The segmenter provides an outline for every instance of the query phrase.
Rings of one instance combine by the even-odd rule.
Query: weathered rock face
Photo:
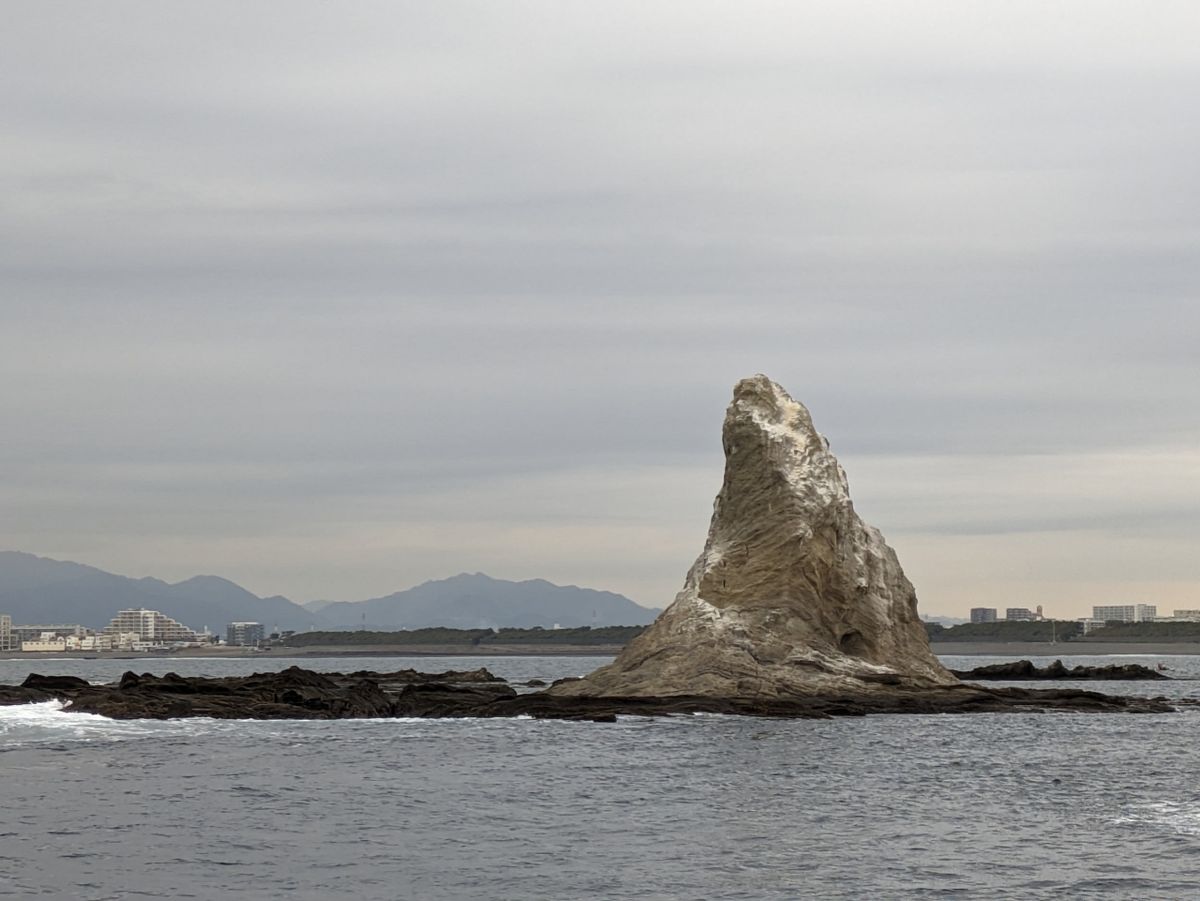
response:
[[[673,604],[611,664],[580,680],[551,688],[559,696],[664,697],[675,695],[764,699],[956,685],[957,680],[935,659],[918,616],[915,592],[881,533],[858,518],[851,502],[845,474],[803,406],[761,374],[738,383],[724,422],[725,477],[715,503],[707,541]]]

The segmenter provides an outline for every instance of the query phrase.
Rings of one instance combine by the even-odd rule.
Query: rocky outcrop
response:
[[[395,683],[399,684],[441,682],[464,683],[503,683],[505,680],[495,675],[485,668],[481,667],[474,670],[464,671],[449,670],[436,673],[426,673],[409,668],[385,673],[366,670],[355,671],[349,674],[350,678],[367,679],[382,683]]]
[[[1096,666],[1078,665],[1068,669],[1060,659],[1043,668],[1036,667],[1029,659],[981,666],[967,671],[952,671],[956,677],[966,680],[1026,681],[1041,680],[1162,680],[1171,678],[1162,673],[1138,664],[1127,664]]]
[[[408,707],[401,711],[397,701],[407,690],[418,687],[431,689],[430,700],[438,690],[453,693],[460,688],[481,686],[478,699],[488,702],[516,695],[515,691],[485,669],[462,672],[451,671],[430,674],[409,670],[387,673],[319,673],[293,666],[279,672],[220,678],[184,677],[171,672],[161,676],[126,672],[117,683],[97,686],[73,677],[30,675],[21,686],[0,686],[0,705],[59,699],[65,702],[69,711],[99,714],[118,719],[202,717],[248,719],[318,719],[373,718],[407,715]]]
[[[276,673],[259,673],[244,677],[208,678],[182,677],[172,672],[160,677],[127,672],[115,686],[92,686],[69,696],[69,709],[122,719],[137,718],[160,719],[199,716],[219,718],[283,719],[330,719],[390,716],[391,702],[375,683],[363,680],[341,679],[295,667]]]
[[[875,695],[903,689],[947,687],[957,682],[933,654],[918,614],[915,591],[879,531],[863,522],[852,507],[845,474],[803,406],[761,374],[738,383],[724,421],[723,438],[726,466],[704,549],[688,573],[683,589],[649,629],[631,641],[613,663],[580,680],[551,688],[559,696],[662,697],[680,695],[761,701],[819,695]]]
[[[47,691],[70,690],[77,690],[89,688],[87,680],[72,676],[46,676],[30,673],[20,687],[30,689],[38,689]]]
[[[281,672],[214,679],[127,673],[116,683],[95,686],[71,677],[31,676],[23,686],[0,686],[0,706],[56,699],[65,702],[67,711],[99,714],[118,719],[167,719],[197,717],[232,719],[290,719],[502,717],[527,717],[612,723],[618,715],[647,716],[705,713],[767,717],[820,718],[887,713],[953,713],[1067,710],[1090,712],[1168,712],[1173,709],[1165,700],[1109,696],[1082,690],[1039,690],[958,685],[928,688],[897,687],[888,692],[811,694],[787,697],[731,698],[677,694],[661,697],[624,697],[563,696],[540,692],[522,694],[494,677],[480,678],[478,673],[384,673],[380,682],[361,674],[318,673],[293,667]]]

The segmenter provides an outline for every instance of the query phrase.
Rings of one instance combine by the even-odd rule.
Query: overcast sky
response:
[[[11,3],[0,42],[0,545],[134,575],[222,574],[261,594],[357,600],[466,570],[612,589],[649,606],[666,606],[701,548],[722,471],[719,426],[735,380],[764,371],[806,404],[846,468],[857,507],[895,546],[927,613],[962,614],[971,606],[1036,606],[1066,617],[1117,601],[1200,608],[1200,7],[1194,3],[572,3]]]

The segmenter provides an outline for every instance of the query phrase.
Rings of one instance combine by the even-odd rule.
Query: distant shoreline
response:
[[[0,654],[0,660],[50,660],[69,659],[134,660],[145,659],[166,660],[219,658],[268,660],[274,658],[313,657],[351,658],[356,657],[442,657],[475,656],[479,657],[534,656],[615,656],[623,647],[619,645],[558,645],[514,644],[510,645],[380,645],[315,646],[292,648],[277,647],[267,651],[259,651],[252,648],[187,648],[169,652],[87,651],[8,652]]]
[[[265,652],[249,648],[188,648],[170,652],[91,651],[77,652],[6,652],[0,655],[0,660],[50,660],[71,659],[131,660],[230,659],[403,657],[455,657],[616,656],[623,648],[619,645],[553,645],[525,644],[499,645],[349,645],[288,648],[277,647]],[[1200,655],[1200,642],[1119,643],[1109,642],[931,642],[934,654],[945,656],[982,656],[1011,658],[1125,655],[1152,656],[1179,655]]]
[[[938,642],[931,642],[931,648],[935,654],[943,656],[984,656],[1017,657],[1043,656],[1050,657],[1124,655],[1161,656],[1166,655],[1200,655],[1200,642],[1092,642],[1078,641],[1053,643],[1049,642]]]

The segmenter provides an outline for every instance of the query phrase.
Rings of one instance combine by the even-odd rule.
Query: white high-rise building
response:
[[[1157,610],[1156,605],[1138,604],[1134,605],[1111,605],[1093,606],[1093,614],[1092,619],[1102,622],[1153,622],[1157,617]]]
[[[0,651],[9,651],[16,650],[17,646],[13,634],[11,616],[7,614],[0,614]]]
[[[195,632],[173,619],[158,611],[141,608],[120,610],[103,632],[110,635],[136,634],[139,641],[153,644],[183,642],[193,642],[197,640]]]

